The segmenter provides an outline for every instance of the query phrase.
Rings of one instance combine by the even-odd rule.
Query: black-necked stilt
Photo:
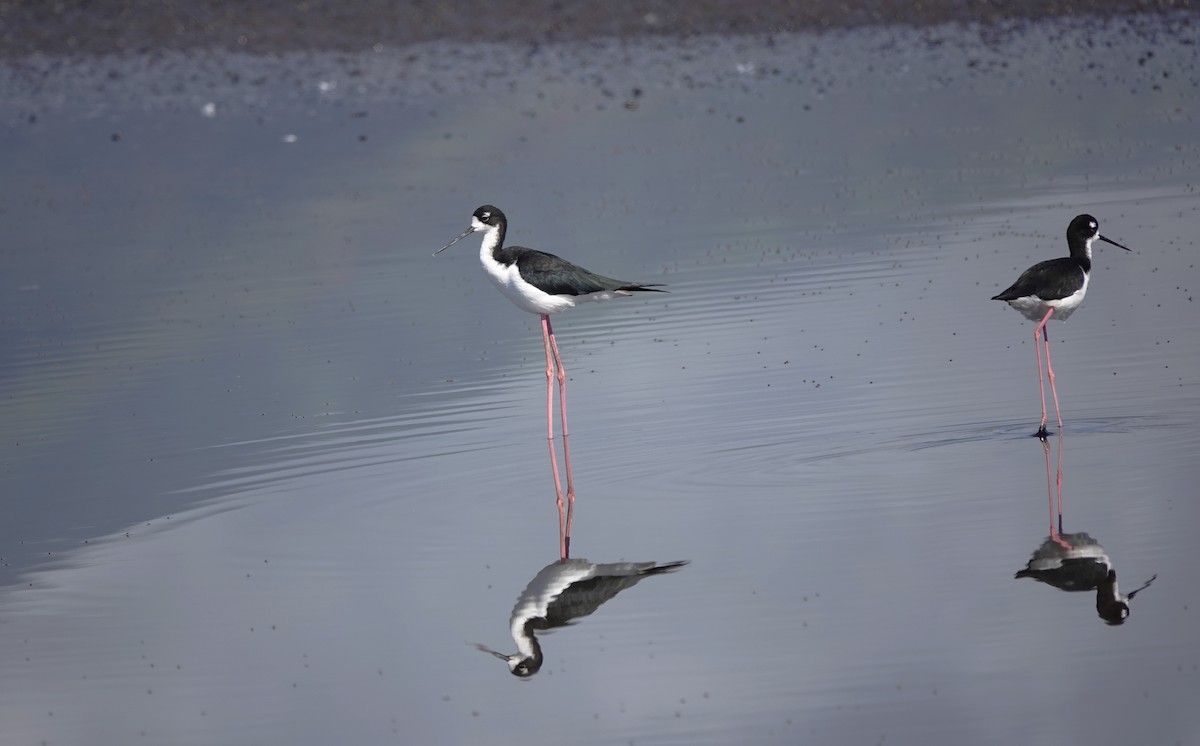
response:
[[[1074,218],[1066,229],[1070,256],[1040,262],[1025,270],[1013,285],[991,299],[1006,301],[1028,319],[1039,322],[1034,333],[1042,411],[1040,427],[1036,435],[1046,437],[1047,414],[1042,376],[1041,353],[1038,337],[1040,333],[1045,345],[1047,375],[1050,380],[1058,424],[1061,432],[1062,421],[1055,384],[1055,376],[1050,363],[1050,349],[1045,324],[1052,316],[1065,321],[1082,302],[1086,293],[1091,269],[1092,243],[1098,239],[1130,252],[1126,247],[1099,234],[1097,219],[1084,213]]]
[[[546,357],[548,437],[560,524],[560,557],[568,558],[575,493],[569,453],[565,387],[565,372],[548,314],[566,310],[584,302],[604,300],[641,291],[661,292],[658,284],[642,284],[627,282],[596,274],[554,255],[524,247],[504,245],[507,222],[504,212],[491,205],[484,205],[474,211],[470,228],[433,254],[440,253],[475,231],[484,232],[479,258],[488,277],[501,293],[521,309],[540,316]],[[558,382],[567,488],[567,511],[564,518],[564,502],[553,442],[553,380],[556,376]]]
[[[527,586],[516,602],[510,618],[510,630],[518,649],[516,653],[509,656],[476,643],[476,648],[506,661],[513,675],[526,678],[538,673],[543,662],[542,648],[534,633],[561,627],[590,614],[619,593],[649,576],[672,571],[686,565],[687,560],[660,564],[654,562],[594,564],[583,559],[569,559],[552,563],[541,570]]]

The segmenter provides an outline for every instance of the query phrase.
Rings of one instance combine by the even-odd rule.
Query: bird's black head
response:
[[[1069,239],[1073,238],[1085,241],[1092,239],[1099,233],[1098,222],[1094,217],[1088,214],[1082,214],[1075,217],[1071,222],[1067,230],[1067,235]]]
[[[473,219],[486,226],[494,226],[506,224],[506,218],[503,212],[498,208],[489,204],[478,207],[473,214]]]
[[[1092,244],[1096,239],[1127,251],[1131,251],[1129,248],[1100,234],[1097,221],[1092,215],[1082,214],[1075,217],[1071,222],[1067,230],[1067,237],[1072,256],[1085,259],[1090,262]],[[1091,269],[1086,263],[1084,269]]]

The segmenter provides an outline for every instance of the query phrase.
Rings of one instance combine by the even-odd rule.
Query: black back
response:
[[[1083,287],[1085,274],[1089,267],[1084,266],[1087,257],[1070,256],[1048,260],[1034,265],[1023,272],[1012,286],[992,298],[994,300],[1010,301],[1022,297],[1036,296],[1044,300],[1056,300],[1068,297]]]
[[[514,246],[500,248],[493,252],[495,259],[505,265],[516,264],[523,279],[533,285],[552,295],[564,295],[577,296],[606,291],[619,291],[630,292],[641,291],[664,292],[656,289],[657,284],[640,284],[619,280],[594,273],[555,255],[524,247]]]

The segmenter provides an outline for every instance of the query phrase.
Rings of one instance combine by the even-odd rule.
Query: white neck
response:
[[[492,254],[495,249],[499,248],[499,229],[495,226],[489,226],[484,228],[484,234],[480,251],[480,257],[485,263],[492,258]]]

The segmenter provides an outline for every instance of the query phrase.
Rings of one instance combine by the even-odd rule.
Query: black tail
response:
[[[665,293],[670,291],[657,289],[664,286],[663,284],[653,283],[649,284],[627,284],[617,288],[615,290],[630,292],[642,291],[651,292],[661,292]]]

